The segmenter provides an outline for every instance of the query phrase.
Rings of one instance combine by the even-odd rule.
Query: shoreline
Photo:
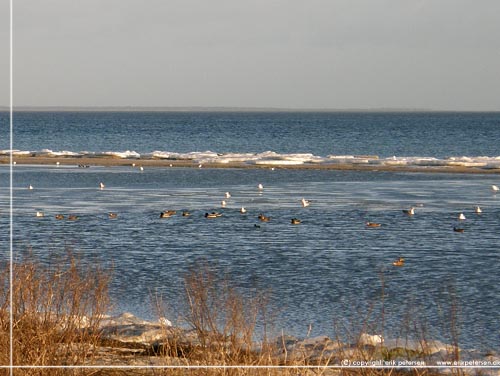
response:
[[[307,163],[299,164],[273,163],[251,164],[244,162],[214,163],[201,163],[195,160],[181,159],[136,159],[112,157],[74,157],[66,156],[62,157],[54,156],[50,157],[40,156],[13,156],[13,162],[17,165],[55,165],[58,163],[62,165],[107,166],[105,167],[120,166],[140,166],[147,167],[192,168],[210,168],[265,169],[312,170],[366,171],[393,172],[428,173],[480,174],[500,174],[500,168],[486,168],[462,166],[421,166],[368,164],[342,163]],[[0,156],[0,165],[10,165],[10,156]]]
[[[370,334],[362,331],[355,338],[347,339],[333,338],[323,335],[299,337],[288,335],[282,331],[280,335],[272,336],[267,345],[273,347],[271,354],[274,361],[269,362],[269,366],[292,364],[300,365],[307,364],[314,364],[319,367],[325,366],[336,367],[351,365],[362,367],[411,368],[415,367],[432,368],[444,363],[444,359],[454,359],[456,363],[464,366],[493,364],[498,362],[498,352],[463,348],[455,344],[442,342],[436,339],[396,338],[386,338],[379,334]],[[106,365],[110,364],[161,365],[167,360],[165,350],[177,347],[177,352],[170,351],[167,359],[176,364],[182,364],[182,360],[190,360],[189,355],[184,359],[177,354],[182,353],[188,354],[195,349],[207,351],[216,344],[208,331],[204,333],[209,343],[200,342],[199,332],[194,328],[174,326],[167,318],[161,317],[156,321],[144,320],[127,312],[118,315],[103,317],[100,323],[103,343],[97,350],[98,354],[93,364]],[[255,354],[265,351],[258,343],[253,343],[252,348]],[[230,339],[226,339],[227,352],[231,349]],[[459,352],[460,358],[452,357]],[[103,349],[104,345],[108,345],[107,349]]]

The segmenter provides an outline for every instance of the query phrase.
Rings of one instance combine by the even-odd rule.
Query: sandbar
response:
[[[277,169],[300,170],[337,170],[370,171],[411,172],[432,173],[439,173],[500,174],[500,168],[487,168],[463,166],[459,165],[441,166],[392,165],[377,164],[341,163],[337,162],[327,163],[307,163],[291,165],[275,163],[267,165],[265,164],[255,164],[244,162],[231,162],[227,163],[202,163],[201,168],[227,168],[250,169],[268,169],[272,168]],[[163,168],[200,168],[200,163],[194,160],[164,159],[131,159],[112,157],[91,157],[53,156],[49,157],[45,156],[14,156],[13,161],[16,165],[54,165],[58,163],[62,165],[89,166],[133,166],[137,166]],[[10,156],[0,156],[0,164],[10,164]]]

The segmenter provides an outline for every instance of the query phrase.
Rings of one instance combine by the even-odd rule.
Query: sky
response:
[[[33,106],[257,107],[311,109],[319,108],[342,109],[411,109],[500,111],[500,1],[496,0],[130,0],[13,0],[14,74],[14,106]],[[9,0],[0,0],[0,45],[2,52],[0,64],[0,105],[9,105]]]

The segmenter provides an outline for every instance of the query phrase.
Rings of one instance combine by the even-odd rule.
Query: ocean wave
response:
[[[29,157],[72,157],[133,159],[138,160],[157,159],[187,161],[204,164],[222,164],[239,163],[253,165],[287,166],[308,164],[329,165],[334,164],[378,166],[435,167],[465,167],[487,169],[500,169],[500,156],[451,156],[444,158],[438,158],[430,156],[394,156],[387,158],[380,158],[376,155],[336,155],[318,156],[311,153],[279,153],[272,151],[268,151],[257,153],[219,153],[212,151],[196,151],[183,153],[164,151],[155,151],[141,154],[135,151],[103,151],[99,152],[81,151],[77,152],[65,150],[55,151],[48,149],[43,149],[36,151],[30,151],[14,149],[0,150],[0,156]]]

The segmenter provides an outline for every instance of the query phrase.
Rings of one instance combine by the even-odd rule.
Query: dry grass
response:
[[[377,310],[369,309],[361,319],[348,330],[350,347],[346,345],[346,337],[339,335],[336,339],[297,348],[292,353],[288,351],[285,335],[278,340],[267,331],[273,327],[269,305],[269,293],[255,292],[253,296],[244,296],[235,288],[230,276],[215,274],[213,265],[202,263],[194,266],[185,276],[185,311],[183,323],[191,328],[191,332],[165,327],[166,341],[151,347],[147,352],[137,356],[137,364],[149,364],[147,356],[155,358],[155,363],[167,366],[189,366],[194,368],[168,368],[111,369],[107,368],[85,369],[15,369],[13,375],[194,375],[262,376],[333,375],[359,376],[400,375],[429,376],[437,373],[428,369],[391,369],[363,368],[348,369],[328,368],[344,359],[369,361],[416,357],[416,354],[402,350],[386,351],[382,347],[367,346],[360,340],[363,332],[385,334],[384,280],[381,276],[382,291]],[[44,366],[96,364],[97,349],[106,343],[101,337],[99,326],[102,317],[109,309],[107,290],[110,275],[98,267],[85,266],[70,254],[49,267],[35,260],[13,264],[13,363],[17,366],[29,365]],[[3,294],[0,299],[0,364],[9,365],[10,344],[9,287],[9,267],[7,264],[0,272]],[[423,351],[427,338],[426,326],[414,318],[419,316],[409,310],[407,321],[402,323],[401,338],[420,338]],[[455,309],[449,316],[451,339],[459,341],[455,326],[457,318]],[[458,352],[450,352],[450,359],[458,359]],[[0,369],[0,375],[9,374],[7,369]]]
[[[108,306],[108,297],[107,290],[109,278],[99,267],[86,267],[68,253],[64,258],[60,259],[55,266],[46,266],[37,261],[27,261],[12,264],[13,283],[12,288],[12,331],[13,364],[17,366],[31,365],[40,366],[80,365],[93,356],[93,350],[99,341],[99,323]],[[5,365],[10,363],[10,312],[9,308],[10,288],[9,284],[10,266],[6,265],[0,273],[3,293],[0,297],[0,363]],[[51,375],[68,374],[63,370],[27,369],[20,372],[24,375]]]
[[[366,361],[399,359],[403,358],[414,359],[425,351],[425,326],[421,326],[410,319],[403,335],[413,338],[420,336],[422,343],[422,351],[418,354],[400,349],[393,351],[386,351],[383,347],[367,346],[359,340],[363,332],[383,333],[385,316],[384,299],[384,281],[381,275],[382,289],[379,310],[371,309],[364,315],[354,329],[349,330],[349,341],[353,346],[346,346],[345,336],[322,343],[318,342],[302,348],[295,348],[294,354],[288,353],[285,335],[277,339],[266,332],[268,327],[273,327],[272,322],[265,322],[270,317],[267,294],[260,293],[244,298],[235,288],[230,276],[216,274],[217,267],[205,263],[196,265],[185,275],[185,292],[187,304],[187,313],[184,320],[193,330],[195,340],[187,344],[181,335],[170,335],[170,340],[166,342],[160,355],[164,356],[166,364],[179,364],[193,366],[225,366],[229,368],[216,368],[167,371],[155,374],[196,375],[282,375],[286,376],[309,375],[335,375],[364,376],[397,375],[429,376],[437,373],[432,369],[402,369],[398,368],[380,369],[373,367],[342,369],[333,367],[346,359]],[[238,366],[252,366],[257,368],[246,368]]]

